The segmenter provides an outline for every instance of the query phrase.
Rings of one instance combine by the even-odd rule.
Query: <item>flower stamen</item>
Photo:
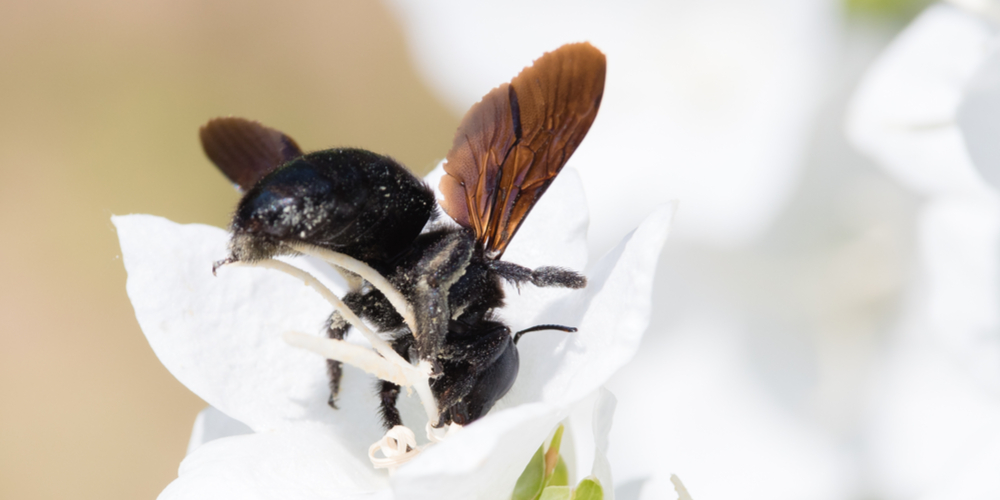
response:
[[[369,341],[374,349],[385,358],[399,364],[409,364],[392,349],[390,345],[379,337],[352,311],[344,304],[342,300],[313,275],[288,263],[274,259],[268,259],[249,263],[236,262],[232,264],[266,268],[285,273],[301,280],[308,286],[317,292],[325,299],[355,328]]]
[[[374,269],[365,263],[347,255],[311,245],[300,243],[287,243],[291,248],[298,252],[318,258],[330,264],[344,269],[360,276],[382,293],[401,316],[411,332],[417,333],[415,316],[412,307],[405,297],[385,278]]]
[[[678,495],[678,500],[693,500],[686,488],[681,481],[675,474],[671,474],[670,480],[674,486],[675,491]]]
[[[412,389],[416,392],[428,417],[428,428],[438,423],[438,405],[430,386],[431,364],[424,359],[414,366],[400,356],[390,345],[379,337],[335,294],[312,274],[285,262],[273,259],[268,259],[250,263],[235,262],[230,264],[259,267],[280,271],[301,280],[328,301],[349,323],[366,337],[377,352],[340,340],[319,337],[298,332],[284,332],[283,339],[290,345],[311,351],[324,357],[352,365],[383,380]],[[412,432],[404,426],[395,426],[379,441],[373,444],[369,454],[375,468],[393,468],[409,460],[419,452]],[[315,246],[295,249],[326,260],[343,258],[344,268],[361,276],[370,282],[391,300],[393,296],[402,297],[387,280],[367,265],[341,254],[327,251],[315,252]],[[407,443],[411,450],[401,454],[397,451],[401,443]],[[373,452],[382,448],[385,458],[376,458]],[[412,438],[412,442],[405,440],[406,434],[396,428],[404,429]],[[445,437],[454,431],[449,427]],[[433,442],[441,441],[436,437],[429,439]],[[412,311],[403,298],[410,315]]]
[[[329,339],[294,331],[288,331],[283,334],[283,340],[292,346],[308,350],[326,358],[349,364],[375,376],[380,379],[402,386],[407,386],[412,375],[406,371],[418,371],[411,364],[404,367],[388,361],[369,349],[340,340]]]
[[[433,427],[429,421],[426,426],[426,433],[428,440],[432,443],[436,443],[444,441],[449,438],[460,430],[462,426],[453,422],[446,427],[438,428]]]
[[[415,457],[420,451],[416,444],[415,435],[409,428],[398,424],[391,429],[377,442],[371,445],[369,449],[369,458],[375,468],[385,468],[391,471]],[[383,457],[376,457],[375,452],[381,450]]]

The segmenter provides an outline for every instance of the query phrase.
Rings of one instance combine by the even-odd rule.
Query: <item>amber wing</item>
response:
[[[294,140],[279,131],[266,127],[258,122],[236,117],[226,117],[211,120],[200,129],[199,134],[204,151],[211,161],[234,183],[244,192],[248,190],[262,177],[284,163],[303,154],[301,150]]]
[[[542,56],[510,82],[494,89],[468,111],[458,129],[444,168],[447,174],[441,179],[440,188],[444,196],[442,207],[458,223],[472,230],[491,258],[499,258],[527,215],[583,139],[596,116],[603,93],[606,63],[605,56],[587,42],[563,46]]]

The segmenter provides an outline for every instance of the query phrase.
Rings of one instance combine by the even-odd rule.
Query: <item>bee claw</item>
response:
[[[217,269],[223,266],[236,262],[236,260],[232,256],[227,258],[213,263],[212,270],[213,276],[217,276]]]
[[[429,360],[431,365],[431,369],[429,375],[428,373],[429,378],[436,379],[443,375],[443,368],[438,360]]]

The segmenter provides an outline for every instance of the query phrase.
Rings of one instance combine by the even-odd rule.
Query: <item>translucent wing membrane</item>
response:
[[[443,208],[460,225],[472,229],[490,257],[499,258],[524,219],[583,139],[596,116],[603,93],[606,63],[604,55],[587,42],[563,46],[542,56],[510,82],[494,89],[468,111],[459,128],[445,166],[446,175],[441,180],[440,188],[444,196]]]
[[[250,189],[254,184],[268,173],[284,163],[304,154],[294,140],[282,133],[251,120],[233,117],[214,118],[201,128],[199,134],[204,151],[211,161],[234,183],[244,192]]]

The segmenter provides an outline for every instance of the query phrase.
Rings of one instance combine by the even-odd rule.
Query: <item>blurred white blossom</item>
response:
[[[916,244],[920,263],[873,395],[873,416],[867,436],[878,496],[891,499],[983,499],[1000,497],[1000,427],[1000,293],[1000,198],[984,179],[997,184],[997,118],[989,113],[1000,109],[1000,71],[996,54],[1000,38],[1000,2],[989,0],[964,0],[930,7],[893,41],[866,75],[858,89],[848,117],[848,132],[854,143],[877,160],[886,171],[924,199],[917,220]]]

